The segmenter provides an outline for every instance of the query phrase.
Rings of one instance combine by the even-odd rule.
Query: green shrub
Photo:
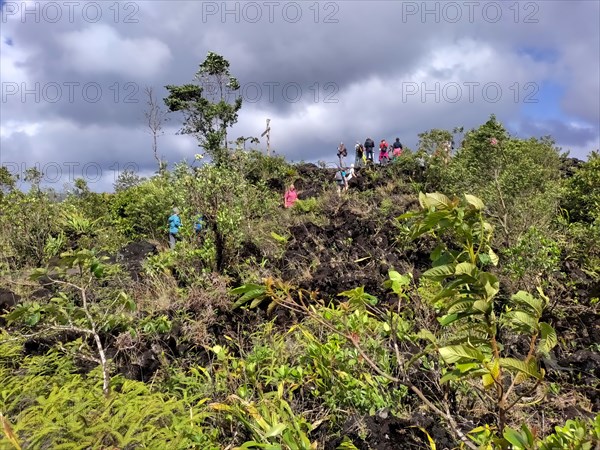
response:
[[[578,221],[590,223],[596,221],[600,221],[600,152],[594,151],[589,156],[588,161],[584,164],[575,172],[574,176],[567,181],[565,195],[563,201],[563,207],[567,210],[570,220],[576,222]]]
[[[528,286],[542,285],[549,275],[560,268],[561,254],[561,250],[558,242],[546,236],[534,227],[531,227],[517,242],[514,246],[508,248],[503,250],[502,254],[507,258],[503,265],[504,271],[510,275],[514,280],[524,280]]]
[[[480,127],[467,133],[462,147],[458,150],[443,174],[444,191],[457,195],[468,192],[482,199],[487,206],[490,219],[498,230],[496,242],[509,246],[514,245],[519,236],[532,226],[543,232],[551,227],[557,215],[561,191],[560,156],[554,142],[547,138],[522,140],[510,136],[501,124],[492,116],[489,121]]]

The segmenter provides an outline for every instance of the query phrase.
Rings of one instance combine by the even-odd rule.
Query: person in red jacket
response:
[[[385,139],[381,139],[379,147],[380,152],[379,155],[379,159],[380,165],[386,165],[389,161],[389,157],[388,150],[389,146]]]
[[[285,192],[284,197],[284,206],[285,208],[289,208],[293,206],[293,204],[297,201],[298,197],[297,190],[296,192],[294,184],[291,184],[287,191]]]

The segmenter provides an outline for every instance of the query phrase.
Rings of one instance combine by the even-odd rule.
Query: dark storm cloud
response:
[[[49,8],[39,22],[13,14],[8,18],[3,7],[1,70],[4,94],[40,83],[38,102],[33,94],[13,93],[2,99],[2,161],[95,161],[104,168],[134,160],[142,173],[154,170],[154,161],[149,148],[150,138],[144,127],[145,85],[153,86],[159,101],[166,95],[164,85],[190,83],[208,51],[218,52],[230,61],[232,74],[240,81],[245,102],[236,125],[229,136],[258,136],[264,129],[266,118],[272,118],[272,147],[293,160],[333,160],[340,140],[350,146],[370,135],[375,139],[400,137],[403,143],[414,148],[420,132],[433,128],[474,127],[484,122],[494,112],[501,121],[526,121],[519,133],[550,134],[570,145],[587,146],[586,139],[597,140],[600,119],[598,3],[565,1],[505,3],[497,2],[277,2],[272,12],[265,2],[229,2],[224,15],[223,2],[151,2],[149,2],[101,3],[102,20],[95,21],[93,5],[83,16],[84,2],[76,8],[72,21],[63,7],[61,20],[50,22]],[[520,117],[526,83],[541,84],[548,79],[566,87],[560,106],[564,114],[584,122],[583,130],[561,127],[560,121],[538,125],[535,117]],[[199,149],[191,137],[175,135],[180,123],[174,116],[159,147],[170,162],[191,158]],[[478,90],[470,100],[467,83],[495,83],[502,91],[499,99]],[[63,90],[59,101],[53,101],[57,84]],[[103,93],[96,101],[97,86]]]

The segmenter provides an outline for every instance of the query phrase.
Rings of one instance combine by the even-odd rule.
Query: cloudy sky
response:
[[[0,163],[16,174],[35,166],[42,169],[45,184],[59,190],[75,178],[84,176],[94,191],[110,190],[120,171],[130,169],[145,177],[155,172],[150,136],[144,121],[145,87],[152,87],[160,100],[167,95],[164,85],[190,83],[209,50],[224,55],[241,85],[244,102],[237,124],[229,131],[229,138],[260,135],[270,117],[272,149],[292,161],[334,162],[340,140],[351,146],[358,140],[400,137],[405,146],[416,148],[419,133],[433,128],[476,127],[494,113],[513,134],[522,137],[552,135],[559,146],[581,160],[600,146],[600,1],[467,1],[463,2],[359,1],[261,1],[257,2],[149,1],[50,1],[2,1],[0,66],[2,90],[0,127]],[[182,119],[172,114],[159,141],[159,153],[172,164],[184,160],[191,161],[200,150],[193,137],[177,134]]]

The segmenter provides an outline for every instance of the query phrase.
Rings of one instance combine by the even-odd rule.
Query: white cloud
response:
[[[82,74],[89,75],[115,74],[138,78],[150,78],[160,74],[171,59],[169,47],[158,39],[148,37],[136,38],[131,38],[119,35],[116,29],[106,24],[92,24],[82,30],[65,32],[57,38],[62,47],[61,62],[75,71]]]
[[[38,134],[41,128],[41,123],[30,123],[14,121],[10,120],[0,125],[0,137],[4,139],[8,139],[15,133],[23,133],[30,137],[32,137]]]

